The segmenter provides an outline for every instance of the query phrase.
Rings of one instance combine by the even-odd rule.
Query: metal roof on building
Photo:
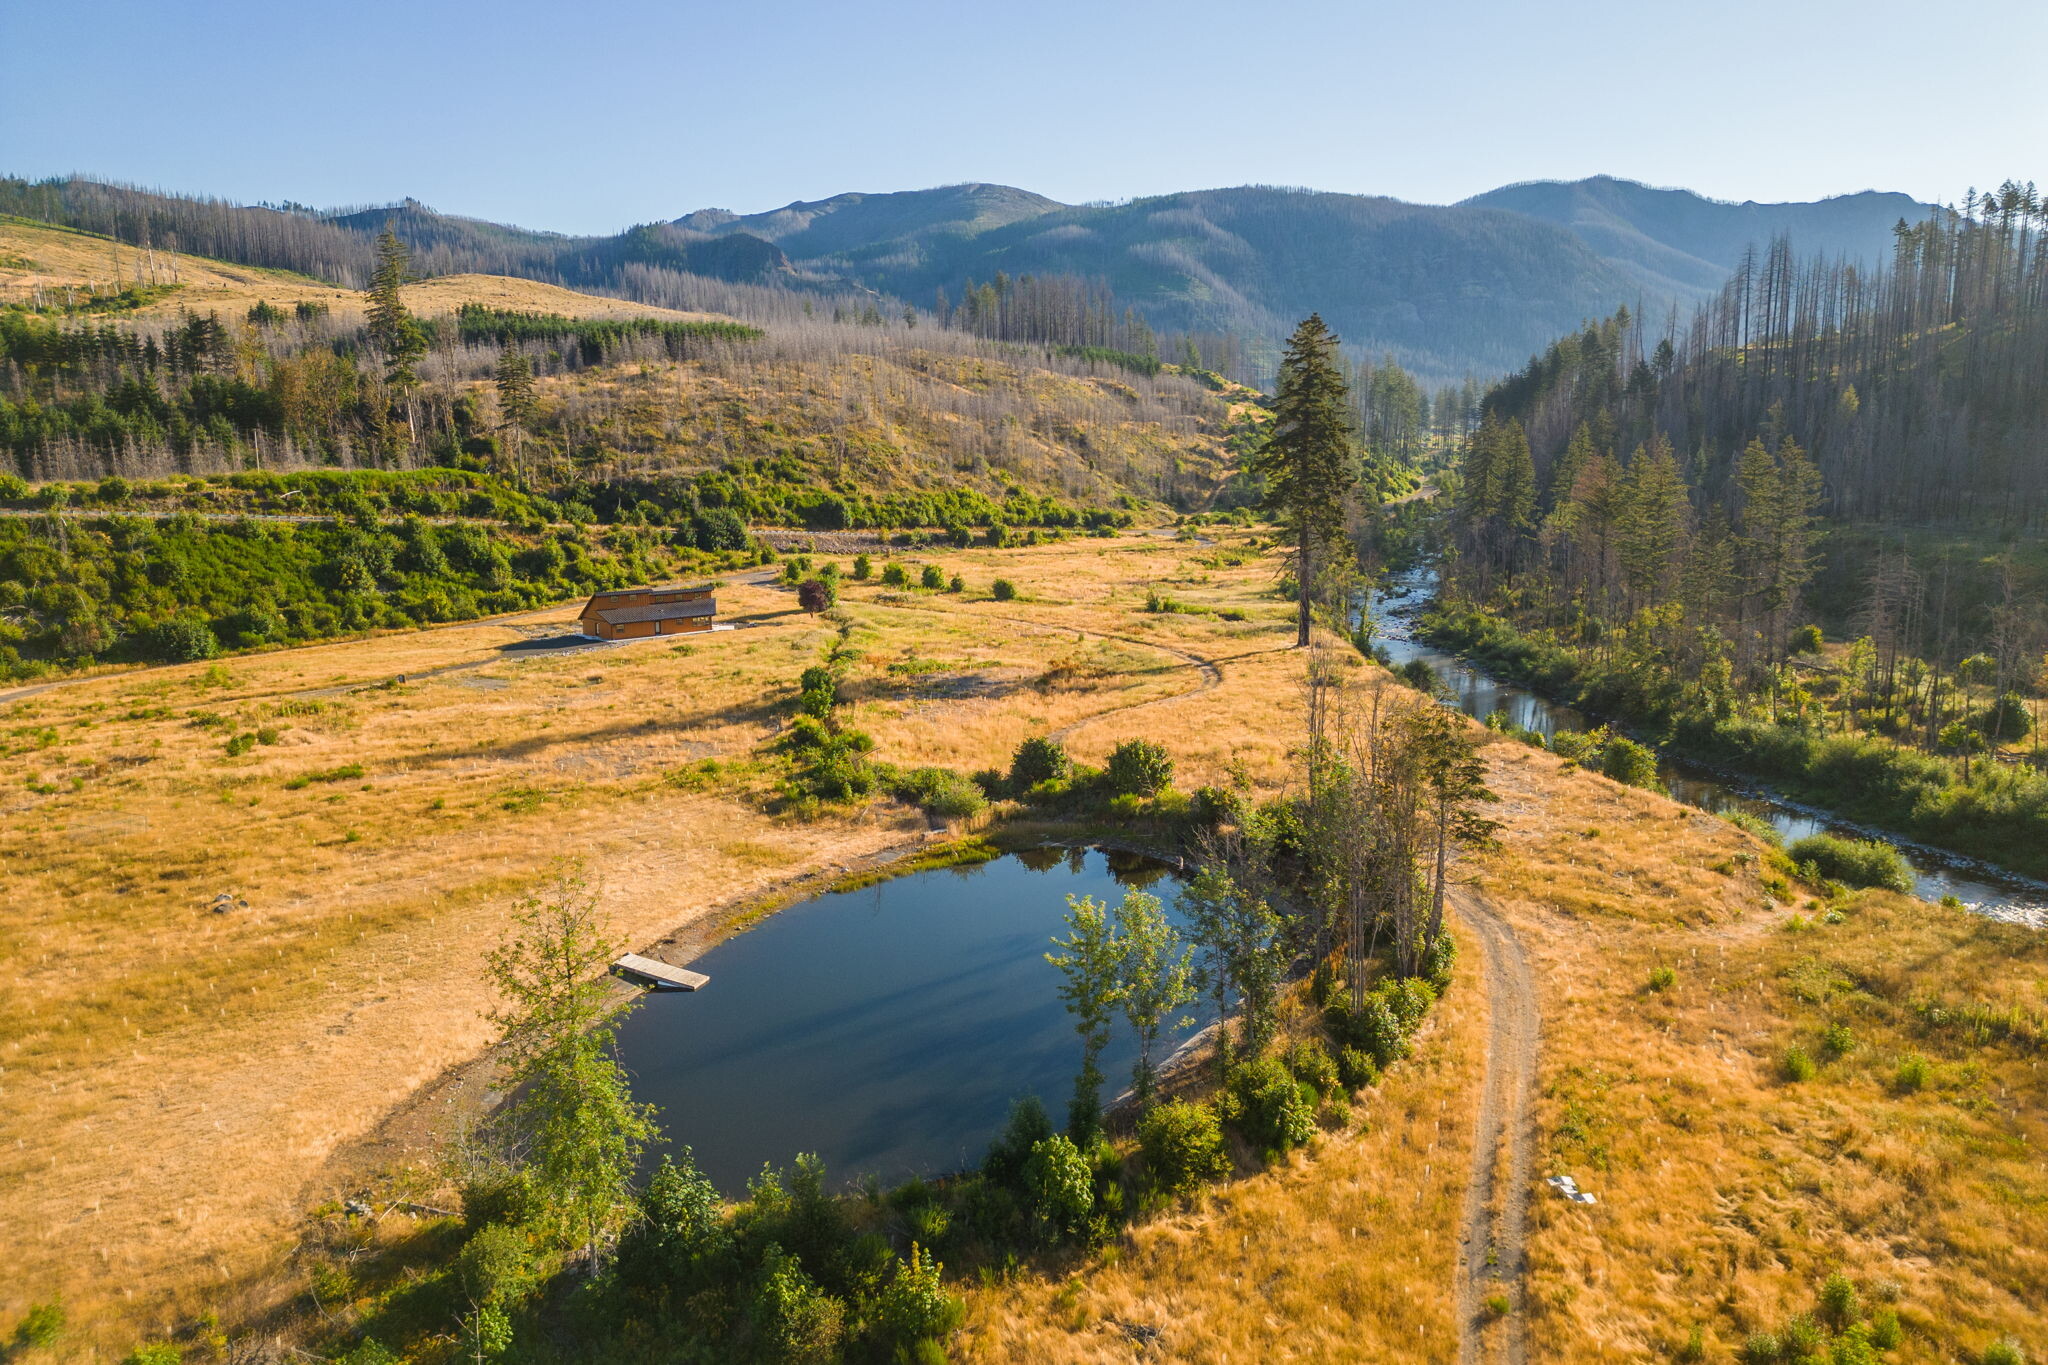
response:
[[[706,598],[697,600],[658,603],[651,605],[597,610],[593,613],[608,624],[613,625],[675,619],[685,619],[716,614],[715,600]]]

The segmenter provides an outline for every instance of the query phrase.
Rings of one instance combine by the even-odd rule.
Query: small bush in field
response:
[[[1022,1178],[1032,1213],[1042,1228],[1054,1239],[1076,1236],[1084,1230],[1094,1206],[1093,1172],[1088,1160],[1067,1136],[1057,1133],[1035,1142],[1023,1167]]]
[[[1240,1127],[1248,1141],[1263,1150],[1281,1152],[1308,1142],[1315,1132],[1314,1105],[1305,1089],[1276,1057],[1263,1057],[1244,1065],[1232,1076],[1231,1089]]]
[[[909,582],[907,570],[901,563],[890,562],[884,566],[881,579],[883,585],[889,587],[907,587]]]
[[[21,1322],[17,1324],[11,1338],[11,1349],[6,1352],[7,1359],[27,1351],[43,1349],[54,1345],[61,1335],[66,1324],[66,1314],[60,1302],[51,1301],[31,1305]]]
[[[2003,1339],[1986,1347],[1979,1357],[1980,1365],[2026,1365],[2025,1355],[2018,1343],[2008,1339]]]
[[[1670,989],[1675,983],[1675,970],[1667,964],[1654,969],[1648,980],[1648,988],[1654,992],[1661,992]]]
[[[1810,865],[1820,876],[1854,886],[1876,887],[1903,892],[1911,891],[1913,885],[1910,871],[1898,849],[1885,841],[1851,839],[1828,834],[1818,834],[1799,840],[1790,846],[1788,854],[1794,862],[1803,866]]]
[[[1822,1285],[1819,1294],[1819,1303],[1821,1315],[1825,1322],[1836,1331],[1840,1331],[1861,1318],[1862,1313],[1859,1295],[1854,1284],[1847,1276],[1837,1272],[1828,1276]]]
[[[857,581],[865,582],[872,577],[872,561],[869,555],[863,553],[855,556],[851,577]]]
[[[1871,1345],[1882,1351],[1896,1349],[1903,1341],[1903,1333],[1895,1310],[1883,1308],[1874,1313],[1871,1320],[1869,1337]]]
[[[939,591],[943,589],[946,581],[942,570],[936,565],[927,564],[922,569],[920,579],[920,586],[927,590]]]
[[[1750,1335],[1745,1341],[1740,1353],[1740,1358],[1747,1365],[1775,1365],[1781,1358],[1782,1350],[1779,1338],[1773,1333],[1762,1331]]]
[[[1022,742],[1014,753],[1009,776],[1011,787],[1020,794],[1043,782],[1053,780],[1063,780],[1071,776],[1073,763],[1065,747],[1056,740],[1044,737],[1033,737]]]
[[[940,1267],[929,1252],[913,1242],[909,1257],[898,1261],[892,1279],[882,1293],[876,1308],[877,1324],[892,1344],[904,1349],[922,1341],[946,1337],[959,1326],[966,1310],[962,1300],[944,1291]]]
[[[1913,1092],[1921,1090],[1928,1084],[1931,1077],[1931,1068],[1927,1059],[1921,1054],[1909,1054],[1899,1061],[1894,1078],[1896,1088],[1904,1092]]]
[[[991,594],[995,600],[1005,602],[1014,600],[1017,594],[1014,584],[1006,579],[997,579],[991,585]]]
[[[1154,796],[1171,783],[1174,767],[1173,761],[1163,747],[1149,741],[1133,739],[1118,745],[1111,753],[1106,770],[1108,786],[1115,794],[1145,797]]]
[[[1829,1023],[1824,1032],[1821,1044],[1822,1052],[1830,1059],[1838,1059],[1848,1054],[1856,1046],[1853,1032],[1843,1023],[1837,1021]]]
[[[955,595],[964,593],[966,589],[964,578],[956,574],[949,579],[946,590],[950,593]]]
[[[1793,1361],[1802,1361],[1811,1356],[1817,1356],[1823,1344],[1823,1334],[1818,1326],[1808,1317],[1802,1314],[1789,1321],[1780,1335],[1780,1347],[1786,1359]]]
[[[1800,1083],[1811,1080],[1816,1073],[1816,1066],[1811,1056],[1801,1047],[1793,1045],[1786,1048],[1780,1057],[1780,1071],[1784,1080],[1794,1083]]]
[[[1156,1106],[1139,1118],[1138,1136],[1147,1169],[1158,1189],[1170,1194],[1180,1194],[1227,1174],[1230,1163],[1224,1148],[1221,1128],[1214,1111],[1206,1106],[1175,1099]]]

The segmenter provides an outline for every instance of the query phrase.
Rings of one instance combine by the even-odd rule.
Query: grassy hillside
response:
[[[183,312],[214,312],[233,322],[261,302],[291,314],[302,303],[327,307],[336,317],[359,319],[366,308],[362,294],[310,276],[164,250],[145,250],[93,233],[20,218],[0,217],[0,307],[14,306],[67,315],[170,319]],[[636,316],[681,319],[701,316],[614,298],[602,298],[534,280],[483,274],[454,274],[422,280],[404,291],[409,307],[425,316],[450,315],[466,304],[583,318]]]

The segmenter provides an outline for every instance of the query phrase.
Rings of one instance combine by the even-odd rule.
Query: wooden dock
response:
[[[707,975],[628,952],[612,965],[613,973],[656,990],[675,991],[694,991],[708,984],[709,979]]]

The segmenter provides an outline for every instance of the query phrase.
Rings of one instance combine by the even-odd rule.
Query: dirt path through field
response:
[[[1177,647],[1129,635],[1091,630],[1064,623],[1054,623],[1026,618],[975,613],[975,620],[993,620],[1032,628],[1042,632],[1060,633],[1128,644],[1164,653],[1180,659],[1197,670],[1199,682],[1193,689],[1129,703],[1085,716],[1051,732],[1049,738],[1063,743],[1079,730],[1112,716],[1126,715],[1137,710],[1183,699],[1218,687],[1224,679],[1220,661]],[[945,615],[966,615],[947,608],[888,603],[889,608]]]
[[[1488,1359],[1519,1365],[1527,1359],[1523,1289],[1526,1274],[1525,1235],[1534,1166],[1533,1102],[1540,1017],[1528,961],[1511,925],[1476,891],[1463,889],[1453,893],[1453,905],[1472,930],[1482,955],[1488,1007],[1487,1062],[1473,1150],[1473,1167],[1463,1212],[1458,1284],[1461,1365],[1475,1365]],[[1486,1300],[1505,1296],[1513,1310],[1498,1316]]]

